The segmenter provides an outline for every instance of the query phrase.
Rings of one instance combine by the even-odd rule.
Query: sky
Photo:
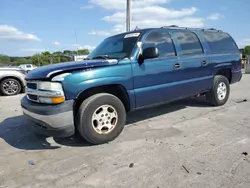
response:
[[[85,49],[93,50],[106,37],[126,31],[126,0],[0,0],[0,54],[4,54],[12,56],[27,56],[47,50],[52,52],[65,50],[66,49],[70,50]],[[158,27],[171,25],[175,25],[187,27],[210,28],[216,28],[228,32],[235,40],[239,47],[250,45],[250,0],[149,0],[132,0],[132,24],[131,29],[137,28]]]

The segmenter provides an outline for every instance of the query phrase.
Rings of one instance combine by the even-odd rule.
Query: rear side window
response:
[[[180,45],[181,49],[181,55],[191,55],[202,54],[203,52],[203,50],[200,42],[196,34],[192,32],[184,31],[176,31],[175,34]]]
[[[202,32],[205,38],[205,39],[210,47],[212,53],[226,53],[239,52],[238,48],[231,36],[225,33],[221,32],[212,32],[204,31]]]
[[[159,52],[159,57],[171,57],[176,55],[174,45],[171,38],[170,34],[167,31],[161,30],[157,31],[154,31],[149,34],[145,40],[143,44],[143,49],[147,48],[148,47],[157,47]]]

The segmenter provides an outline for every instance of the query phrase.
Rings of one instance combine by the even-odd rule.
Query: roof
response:
[[[198,30],[207,31],[222,32],[221,30],[218,30],[214,28],[204,29],[206,28],[202,28],[186,27],[179,27],[175,25],[171,25],[169,26],[165,26],[159,27],[162,28],[163,28],[171,30]],[[151,28],[137,29],[138,27],[134,30],[132,30],[128,32],[125,32],[121,33],[111,36],[110,37],[122,35],[131,33],[140,32],[146,32],[150,30],[159,29],[159,28]]]

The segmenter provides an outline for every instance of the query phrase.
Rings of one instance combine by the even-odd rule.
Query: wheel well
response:
[[[130,110],[130,103],[128,94],[126,90],[122,85],[114,84],[112,85],[107,85],[96,87],[91,88],[86,90],[81,93],[75,101],[74,108],[74,114],[76,114],[80,106],[85,99],[95,94],[100,93],[108,93],[114,95],[120,99],[124,105],[127,112]]]
[[[229,83],[231,83],[232,77],[232,73],[230,68],[222,68],[224,69],[219,69],[216,73],[216,75],[222,75],[226,77],[228,79]]]

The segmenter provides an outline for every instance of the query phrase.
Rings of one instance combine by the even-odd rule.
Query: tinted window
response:
[[[129,34],[123,34],[111,37],[104,40],[93,52],[88,55],[88,58],[91,59],[99,56],[103,56],[105,55],[109,57],[110,58],[120,59],[123,58],[130,57],[131,54],[135,46],[140,33],[131,33]]]
[[[203,52],[201,44],[198,38],[194,33],[186,31],[178,31],[177,33],[176,31],[176,36],[181,48],[181,54],[183,55],[187,55],[202,54]]]
[[[29,65],[26,65],[27,68],[31,68],[33,66]]]
[[[222,32],[208,32],[204,31],[203,33],[206,41],[207,41],[210,47],[212,52],[215,53],[232,52],[239,52],[239,51],[235,43],[231,37],[227,34]]]
[[[171,37],[167,31],[153,31],[153,32],[149,34],[145,40],[143,45],[143,49],[147,48],[148,47],[154,47],[158,48],[159,53],[159,57],[168,57],[175,56],[175,50]]]

